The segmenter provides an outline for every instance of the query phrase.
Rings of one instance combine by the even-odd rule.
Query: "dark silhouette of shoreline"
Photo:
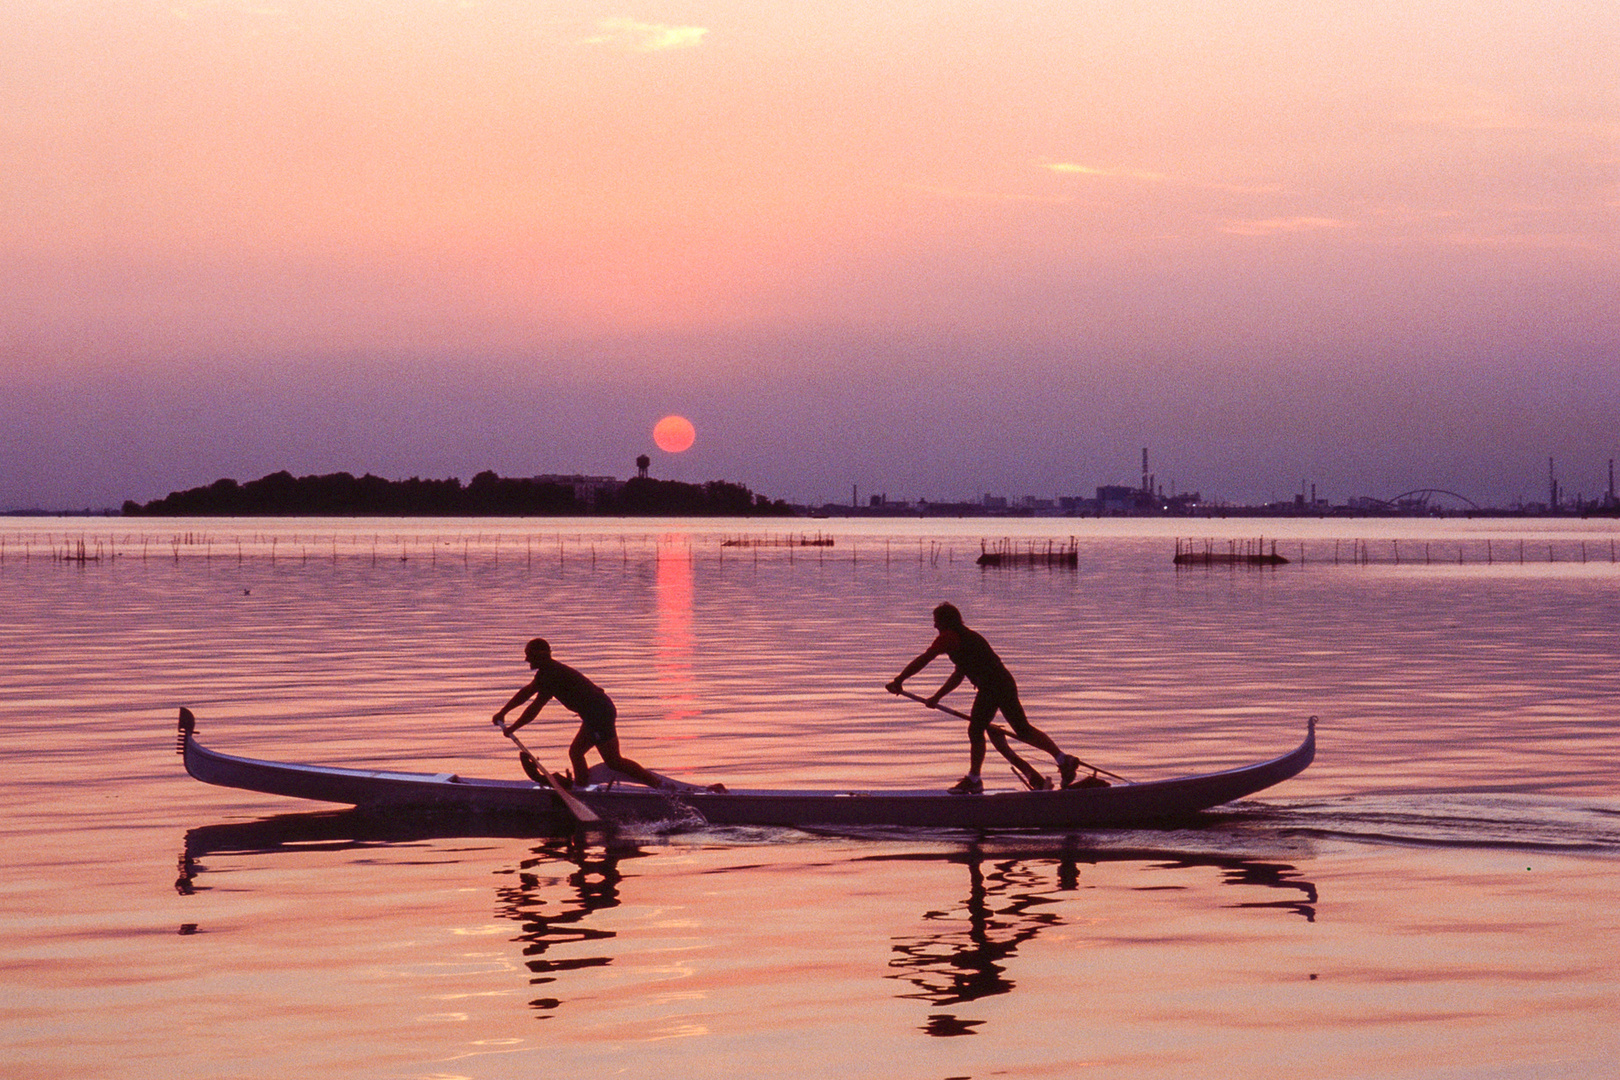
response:
[[[175,492],[144,504],[126,500],[121,511],[126,516],[789,516],[796,513],[785,501],[754,494],[744,485],[721,481],[692,484],[640,476],[621,482],[582,489],[562,478],[503,478],[491,471],[481,472],[464,486],[459,479],[392,481],[369,474],[358,478],[346,472],[317,476],[294,477],[285,470],[243,484],[226,477],[206,486]]]

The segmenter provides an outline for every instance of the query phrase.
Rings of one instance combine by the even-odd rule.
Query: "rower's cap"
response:
[[[551,650],[548,642],[542,638],[536,638],[529,641],[524,650],[526,659],[532,660],[537,659],[549,659],[551,655]]]

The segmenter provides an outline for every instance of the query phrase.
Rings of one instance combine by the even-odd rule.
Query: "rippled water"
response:
[[[1620,806],[1612,793],[1620,738],[1620,578],[1614,521],[1197,522],[1081,521],[634,522],[17,520],[0,525],[0,749],[7,872],[1,898],[7,1076],[520,1077],[562,1070],[661,1075],[1606,1077],[1615,1074]],[[966,765],[961,722],[884,694],[881,685],[930,640],[929,608],[955,601],[1012,666],[1034,721],[1079,755],[1136,780],[1220,768],[1283,752],[1320,716],[1318,761],[1298,779],[1186,827],[1046,836],[715,830],[677,822],[603,840],[523,835],[512,823],[389,822],[191,782],[173,753],[174,712],[189,705],[209,746],[273,759],[519,776],[488,715],[523,681],[522,642],[539,633],[615,696],[626,752],[665,773],[750,786],[948,785]],[[1276,569],[1172,566],[1177,537],[1214,548],[1260,537],[1293,561]],[[979,569],[980,543],[1070,544],[1078,567]],[[573,729],[548,709],[528,743],[557,763]]]

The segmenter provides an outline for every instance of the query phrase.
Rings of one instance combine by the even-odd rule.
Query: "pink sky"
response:
[[[1235,499],[1283,497],[1310,481],[1334,499],[1437,485],[1493,502],[1543,497],[1548,456],[1559,460],[1566,491],[1598,493],[1620,432],[1620,11],[1613,3],[923,3],[892,13],[846,4],[682,3],[643,5],[395,0],[61,3],[15,0],[0,32],[0,347],[4,347],[0,507],[100,505],[277,469],[433,475],[628,472],[666,412],[691,416],[699,441],[654,474],[733,479],[794,499],[844,498],[851,483],[896,497],[1089,493],[1096,484],[1133,481],[1142,444],[1186,487]]]

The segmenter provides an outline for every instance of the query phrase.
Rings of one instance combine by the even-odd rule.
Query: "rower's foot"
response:
[[[954,785],[947,790],[950,794],[983,794],[983,784],[980,775],[970,774],[965,776]]]
[[[1071,755],[1064,755],[1059,764],[1061,786],[1065,788],[1072,786],[1081,764],[1079,759]]]
[[[1051,779],[1037,773],[1033,773],[1024,779],[1028,787],[1031,790],[1041,791],[1054,789],[1054,785]]]

